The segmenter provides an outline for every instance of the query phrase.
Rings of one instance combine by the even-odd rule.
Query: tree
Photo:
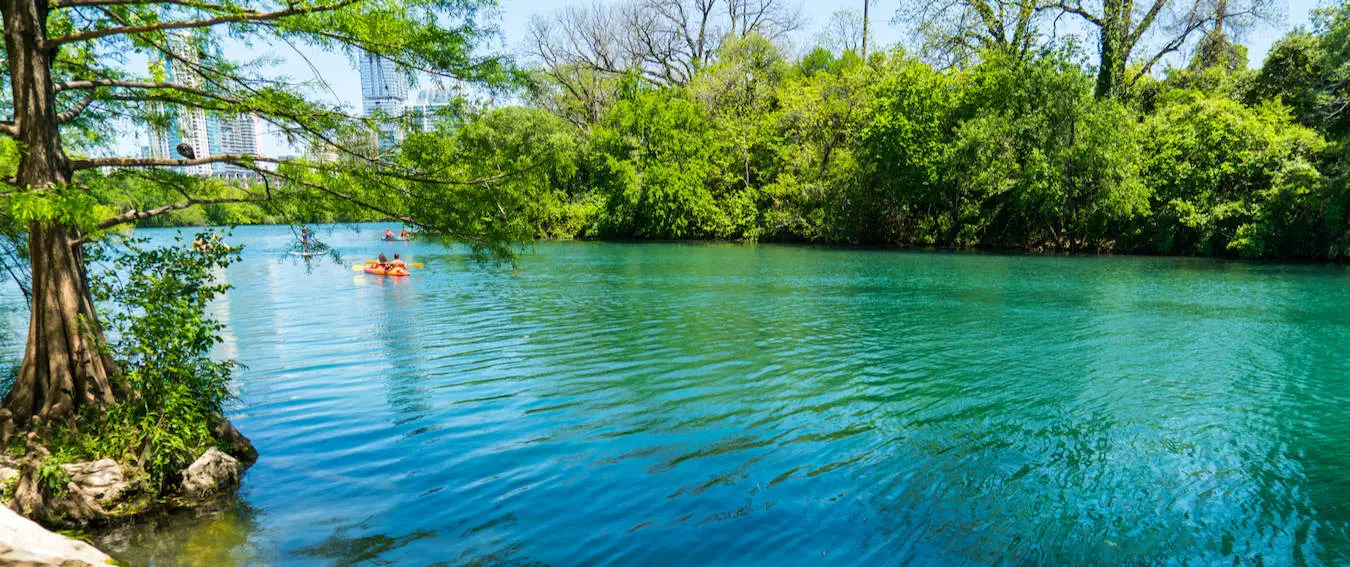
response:
[[[818,39],[819,44],[835,52],[840,53],[848,51],[859,52],[864,34],[864,20],[855,13],[849,10],[841,10],[833,13],[820,33]]]
[[[983,51],[992,51],[1012,55],[1015,60],[1023,58],[1034,48],[1039,17],[1045,5],[1043,0],[906,0],[896,14],[896,19],[910,23],[918,30],[923,40],[923,51],[928,57],[948,65],[964,64],[975,58]]]
[[[487,181],[434,170],[368,143],[379,124],[303,98],[301,85],[264,75],[258,62],[233,62],[222,53],[242,41],[282,47],[306,44],[355,56],[367,52],[414,71],[500,85],[512,76],[507,61],[473,54],[486,35],[475,21],[484,0],[404,0],[397,2],[334,0],[274,3],[263,0],[1,0],[11,119],[0,122],[0,133],[19,148],[18,163],[2,197],[12,214],[10,226],[30,258],[32,303],[29,333],[17,379],[3,402],[4,418],[23,428],[39,422],[76,424],[83,410],[96,411],[119,400],[125,392],[117,366],[106,352],[102,328],[91,295],[84,246],[117,226],[204,204],[286,202],[306,210],[369,211],[488,250],[505,253],[509,242],[520,237],[507,212],[487,197],[493,190]],[[210,155],[210,148],[195,148],[196,157],[119,158],[81,156],[87,149],[105,144],[109,123],[116,118],[171,127],[175,112],[218,114],[255,114],[279,131],[339,156],[328,161],[284,160],[251,155]],[[132,209],[112,210],[98,202],[116,178],[98,173],[101,167],[148,169],[174,200]],[[181,173],[181,168],[225,163],[254,173],[260,182],[254,186],[230,187]],[[148,73],[136,73],[124,65],[129,52],[155,60]]]
[[[1179,51],[1194,35],[1207,29],[1215,29],[1222,33],[1224,22],[1231,28],[1252,22],[1268,14],[1272,3],[1268,0],[1252,0],[1240,1],[1214,0],[1217,4],[1207,4],[1205,0],[1147,0],[1138,6],[1134,0],[1056,0],[1047,4],[1047,8],[1078,16],[1096,31],[1098,42],[1098,63],[1095,93],[1098,98],[1119,98],[1125,95],[1128,89],[1167,55]],[[1141,56],[1139,51],[1149,46],[1153,49]],[[1132,73],[1128,69],[1132,62],[1137,65]],[[1157,40],[1155,46],[1150,41],[1151,37]]]
[[[613,76],[633,71],[658,85],[685,85],[699,69],[711,62],[725,37],[739,38],[755,33],[774,41],[798,29],[803,24],[800,11],[789,7],[784,0],[627,0],[612,4],[570,5],[545,16],[535,16],[530,23],[528,43],[531,54],[546,68],[577,66]]]
[[[864,7],[862,21],[861,55],[865,60],[867,53],[867,49],[869,36],[870,18],[870,8],[871,0],[864,0]]]

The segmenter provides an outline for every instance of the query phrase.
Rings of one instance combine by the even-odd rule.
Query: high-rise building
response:
[[[148,130],[149,143],[143,150],[149,157],[166,158],[181,158],[177,147],[184,142],[191,147],[196,158],[228,154],[248,154],[261,155],[258,137],[257,115],[219,116],[197,108],[169,104],[163,108],[169,122],[165,128],[152,127]],[[199,58],[191,47],[189,36],[183,33],[170,33],[166,45],[174,57],[164,57],[162,61],[168,81],[192,87],[200,87],[202,81],[200,76],[192,67]],[[191,175],[231,178],[256,178],[256,172],[226,163],[213,163],[173,168],[183,173]]]
[[[451,85],[435,85],[419,91],[407,108],[413,120],[413,127],[422,131],[429,131],[434,129],[439,121],[448,118],[458,110],[457,106],[463,95],[462,85],[457,84]]]
[[[362,88],[363,111],[366,116],[381,114],[387,117],[399,117],[404,112],[409,90],[407,76],[394,62],[372,53],[363,52],[359,62],[359,66]],[[379,125],[379,148],[384,149],[397,145],[403,138],[403,130],[393,119]]]
[[[165,109],[170,119],[167,129],[150,132],[153,138],[159,138],[150,146],[164,157],[178,157],[177,147],[184,143],[190,146],[197,157],[209,156],[211,151],[208,131],[210,127],[206,113],[201,109],[179,106],[170,106]],[[170,33],[166,42],[168,50],[180,59],[164,57],[165,72],[169,81],[197,88],[201,82],[200,77],[190,66],[199,59],[189,44],[189,36],[183,33]],[[210,164],[202,164],[178,168],[183,174],[207,176],[213,172]]]
[[[260,150],[258,118],[255,114],[250,113],[226,117],[219,117],[214,121],[218,123],[218,154],[239,155],[245,154],[260,155]],[[256,178],[257,172],[231,164],[221,163],[215,172],[217,176],[229,178]]]

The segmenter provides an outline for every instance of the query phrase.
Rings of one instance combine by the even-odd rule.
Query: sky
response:
[[[274,54],[286,62],[284,74],[299,80],[321,80],[325,85],[309,94],[313,97],[342,104],[358,113],[361,107],[360,78],[353,62],[341,53],[327,53],[303,47],[298,52],[282,44]],[[570,2],[589,2],[593,0],[500,0],[496,22],[500,32],[494,48],[522,56],[528,21],[533,15],[549,13]],[[1258,66],[1272,45],[1290,29],[1307,24],[1312,10],[1330,0],[1275,0],[1282,14],[1278,20],[1258,27],[1237,39],[1248,46],[1250,65]],[[806,20],[804,28],[792,40],[799,45],[811,45],[832,14],[839,10],[853,10],[860,13],[863,0],[799,0]],[[885,46],[906,42],[906,30],[889,22],[903,0],[872,0],[872,36],[876,45]],[[121,133],[116,153],[134,156],[145,142],[145,133],[126,127]],[[262,153],[271,157],[295,153],[280,136],[265,133],[262,137]],[[255,45],[243,56],[254,57],[267,54],[268,50]]]

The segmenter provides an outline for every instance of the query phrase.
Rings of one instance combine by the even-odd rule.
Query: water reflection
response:
[[[265,563],[269,554],[250,545],[247,536],[259,527],[259,512],[246,502],[231,498],[221,500],[201,508],[156,515],[133,524],[110,527],[93,533],[92,542],[101,549],[132,565],[165,565],[187,567],[211,567],[223,565],[245,565]]]

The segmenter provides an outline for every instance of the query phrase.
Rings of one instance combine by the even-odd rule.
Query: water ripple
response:
[[[626,565],[1349,564],[1350,556],[1350,378],[1350,270],[1341,267],[1275,266],[1170,259],[1009,257],[729,245],[542,243],[521,261],[520,273],[476,264],[463,251],[430,243],[398,243],[399,251],[428,267],[403,283],[352,274],[343,266],[317,263],[308,270],[282,256],[285,234],[269,228],[238,229],[247,259],[226,274],[236,289],[214,309],[229,328],[226,353],[245,363],[232,416],[263,454],[245,480],[241,501],[221,511],[142,523],[102,537],[112,553],[137,565]],[[368,230],[329,236],[352,259],[391,249]]]

